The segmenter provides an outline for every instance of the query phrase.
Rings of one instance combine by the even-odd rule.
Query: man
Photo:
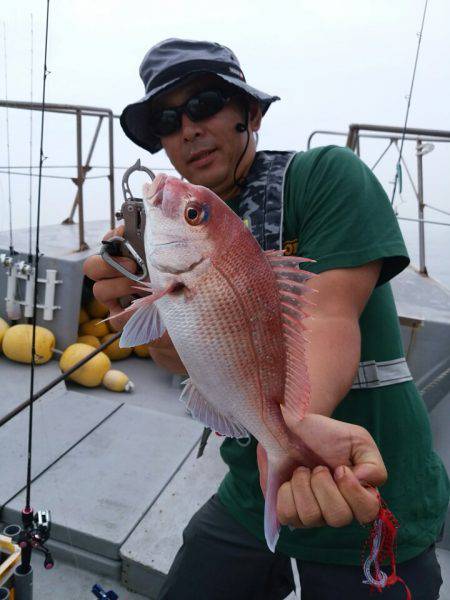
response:
[[[159,596],[165,599],[282,599],[294,588],[289,556],[298,559],[303,600],[329,600],[369,598],[369,587],[362,583],[361,552],[369,531],[360,525],[374,520],[380,506],[373,487],[386,482],[386,466],[390,479],[381,492],[399,521],[398,574],[408,583],[414,598],[437,599],[442,581],[433,546],[442,526],[448,500],[448,481],[439,458],[433,453],[426,411],[409,374],[403,352],[389,280],[407,266],[409,261],[397,222],[382,187],[363,163],[347,149],[329,146],[302,153],[256,152],[255,135],[270,104],[277,99],[247,85],[235,54],[219,44],[172,39],[161,42],[147,53],[140,68],[146,91],[144,99],[125,108],[120,121],[125,132],[137,144],[153,153],[163,148],[177,171],[191,183],[205,185],[218,194],[247,224],[264,249],[279,248],[282,243],[287,252],[316,259],[306,267],[320,275],[310,284],[318,291],[308,324],[310,342],[307,353],[311,384],[311,413],[301,422],[287,423],[335,469],[320,466],[311,471],[300,466],[279,490],[277,510],[283,529],[274,555],[265,546],[262,524],[263,500],[260,484],[265,485],[265,458],[257,448],[255,439],[245,446],[239,440],[225,439],[220,452],[230,469],[216,494],[193,518],[184,532],[183,543]],[[89,258],[84,272],[95,281],[94,294],[115,316],[121,311],[118,298],[130,294],[131,282],[119,276],[98,257]],[[167,334],[151,345],[150,353],[157,364],[175,373],[185,370]],[[387,599],[406,597],[399,582],[384,592]],[[116,317],[115,326],[121,329],[124,317]],[[121,259],[128,268],[136,268],[129,260]]]

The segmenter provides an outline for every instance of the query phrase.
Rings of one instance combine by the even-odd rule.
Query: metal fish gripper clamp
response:
[[[132,173],[139,171],[146,172],[153,181],[156,175],[149,169],[141,165],[139,158],[135,164],[128,168],[125,172],[122,179],[122,188],[124,199],[120,212],[116,213],[116,218],[124,221],[124,237],[116,236],[102,241],[100,254],[105,261],[123,275],[136,282],[142,281],[148,277],[148,271],[145,259],[144,235],[145,227],[145,212],[142,198],[133,197],[129,185],[129,178]],[[113,258],[118,256],[130,257],[138,264],[138,273],[134,275]]]

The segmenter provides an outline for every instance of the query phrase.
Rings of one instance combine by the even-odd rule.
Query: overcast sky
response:
[[[52,0],[50,6],[47,101],[110,107],[117,113],[144,94],[137,68],[148,47],[167,37],[215,40],[232,48],[239,58],[249,84],[283,99],[272,106],[263,121],[259,148],[305,150],[307,136],[315,129],[346,131],[349,123],[360,122],[402,126],[425,0],[315,0],[243,1],[229,0],[222,3],[203,0],[178,1]],[[429,0],[429,4],[409,121],[410,126],[450,130],[450,35],[450,1]],[[5,65],[2,29],[0,60],[0,97],[5,97],[4,75],[7,68],[8,99],[26,100],[30,99],[30,14],[33,13],[34,33],[33,99],[41,98],[45,13],[45,0],[2,0],[1,20],[5,22],[7,59]],[[76,153],[74,119],[53,115],[46,118],[45,145],[46,165],[75,164]],[[425,189],[429,203],[449,211],[449,146],[439,145],[425,160]],[[56,223],[66,216],[76,189],[72,182],[46,178],[43,185],[43,223]],[[9,110],[11,166],[29,165],[29,115],[23,111]],[[115,160],[117,165],[131,165],[139,156],[148,166],[165,167],[169,164],[162,153],[152,157],[127,140],[116,121],[115,134]],[[93,180],[86,183],[85,198],[87,219],[105,217],[107,208],[107,180]],[[11,177],[14,227],[27,226],[28,178],[15,176]],[[8,180],[5,174],[0,175],[0,230],[8,228]],[[395,156],[393,152],[376,172],[388,190],[394,176]],[[0,108],[0,165],[7,165],[6,111]],[[101,136],[91,164],[107,165],[106,134]],[[412,216],[417,212],[412,195],[406,187],[399,213]],[[363,145],[363,158],[371,165],[384,146],[367,142]],[[84,157],[96,122],[88,118],[83,125]],[[34,113],[33,164],[38,164],[39,117]],[[318,136],[315,145],[345,142]],[[414,151],[408,147],[404,152],[415,172]],[[432,225],[429,234],[443,239],[442,229]],[[116,182],[117,204],[120,200],[120,170]],[[75,176],[75,170],[50,171],[54,173]],[[429,211],[428,218],[443,220],[443,215]],[[91,170],[90,175],[105,173]],[[449,248],[449,233],[445,239]]]

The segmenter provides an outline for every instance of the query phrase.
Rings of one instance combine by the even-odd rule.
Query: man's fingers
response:
[[[325,522],[332,527],[342,527],[351,523],[353,519],[353,514],[351,509],[335,483],[328,468],[323,466],[319,466],[314,469],[311,477],[311,488],[318,503]]]
[[[347,502],[355,518],[359,523],[364,524],[372,522],[377,516],[380,506],[375,488],[367,488],[363,487],[351,469],[342,465],[335,470],[334,477],[340,492]]]
[[[133,294],[135,291],[132,286],[136,284],[125,277],[115,277],[117,278],[104,279],[96,282],[93,287],[93,292],[96,299],[100,302],[111,308],[110,302],[114,300],[117,305],[117,299]]]
[[[277,497],[277,513],[280,523],[284,525],[289,525],[293,527],[299,528],[303,525],[299,517],[294,499],[291,482],[286,482],[279,489]]]
[[[86,276],[95,281],[103,279],[108,279],[118,277],[119,273],[116,269],[104,261],[100,255],[93,255],[86,260],[83,266],[83,271]],[[137,269],[137,264],[131,259],[126,257],[122,257],[114,257],[114,260],[122,265],[126,269],[132,273],[135,273]]]
[[[381,486],[387,481],[387,471],[377,445],[370,434],[364,429],[360,427],[353,427],[352,432],[352,446],[351,461],[354,466],[352,470],[359,481],[368,483],[374,486]]]
[[[362,483],[367,483],[376,487],[381,486],[387,481],[387,472],[384,464],[380,457],[381,462],[358,464],[352,467],[352,470],[357,479]]]
[[[123,237],[125,228],[123,224],[113,229],[108,231],[103,238],[105,240],[112,238],[110,237],[118,236]]]
[[[311,488],[311,470],[305,467],[298,467],[294,472],[292,477],[291,484],[295,506],[301,522],[303,526],[308,528],[321,526],[325,524],[320,507],[314,494]]]

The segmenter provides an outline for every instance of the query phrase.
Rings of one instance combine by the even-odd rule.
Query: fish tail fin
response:
[[[274,553],[278,541],[281,526],[277,514],[277,498],[279,489],[283,483],[289,480],[297,462],[287,455],[283,457],[278,456],[277,459],[271,458],[270,454],[266,454],[267,458],[267,475],[265,479],[265,485],[262,481],[262,487],[265,498],[264,521],[264,529],[266,542],[270,550]]]
[[[267,467],[267,477],[265,499],[264,522],[264,526],[265,538],[270,551],[275,552],[275,548],[279,537],[280,525],[277,514],[277,497],[278,491],[282,482],[280,471],[274,463],[269,460]]]

